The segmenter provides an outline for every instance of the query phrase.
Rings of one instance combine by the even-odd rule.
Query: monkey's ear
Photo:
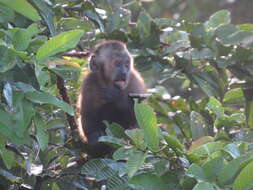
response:
[[[95,59],[95,55],[92,55],[90,61],[90,68],[92,72],[95,72],[99,70],[99,66]]]

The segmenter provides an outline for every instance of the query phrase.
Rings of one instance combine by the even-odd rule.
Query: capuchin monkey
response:
[[[127,49],[125,44],[119,41],[109,40],[98,44],[90,60],[90,72],[85,77],[82,85],[80,97],[81,126],[79,126],[79,132],[84,142],[88,144],[88,149],[87,153],[92,157],[100,157],[112,151],[112,150],[108,145],[98,142],[99,137],[106,135],[105,132],[106,126],[103,122],[104,120],[110,123],[114,122],[120,124],[124,129],[128,129],[137,127],[137,123],[134,112],[134,102],[129,96],[130,93],[142,94],[146,92],[146,88],[143,80],[139,73],[135,70],[132,57]]]

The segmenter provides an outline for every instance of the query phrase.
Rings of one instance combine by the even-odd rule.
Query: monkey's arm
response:
[[[87,153],[91,156],[95,158],[96,157],[101,157],[111,152],[112,150],[112,148],[105,144],[98,141],[99,137],[104,136],[105,134],[104,125],[100,122],[97,119],[98,116],[95,115],[95,112],[88,112],[83,114],[85,114],[85,117],[83,121],[82,122],[84,126],[84,132],[87,139],[88,146],[87,147]]]

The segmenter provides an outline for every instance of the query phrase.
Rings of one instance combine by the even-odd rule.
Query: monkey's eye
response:
[[[118,68],[121,64],[121,62],[120,61],[116,61],[115,64]]]

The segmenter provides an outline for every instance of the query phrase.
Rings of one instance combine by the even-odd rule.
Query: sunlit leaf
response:
[[[25,0],[11,0],[13,1],[5,0],[0,0],[0,3],[2,3],[7,6],[11,8],[17,12],[34,21],[36,21],[40,20],[40,17],[36,10],[37,9],[34,9],[30,3]]]
[[[46,42],[38,49],[37,54],[36,56],[37,60],[42,60],[48,57],[75,47],[79,41],[82,35],[83,35],[83,31],[81,30],[70,30],[72,31],[63,32],[50,39],[50,40]]]
[[[253,183],[252,180],[253,182],[253,161],[249,163],[240,173],[235,180],[233,186],[233,190],[245,190],[250,188],[248,187],[252,187]]]
[[[144,130],[144,137],[148,147],[153,151],[155,152],[159,150],[159,129],[157,125],[157,121],[153,111],[151,107],[147,105],[143,104],[135,104],[134,109],[139,126]]]

